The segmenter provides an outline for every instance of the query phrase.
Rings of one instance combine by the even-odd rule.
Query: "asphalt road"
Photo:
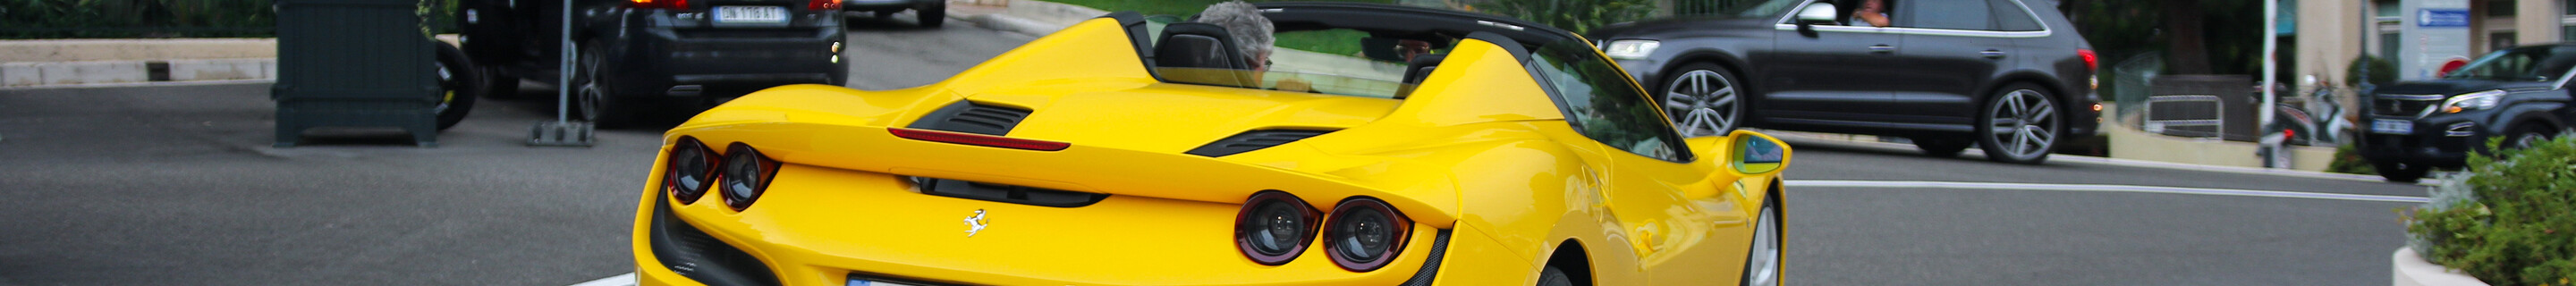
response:
[[[0,192],[0,199],[20,202],[1,209],[0,285],[565,285],[629,272],[628,235],[633,206],[655,151],[656,130],[603,130],[596,148],[524,148],[528,125],[551,118],[551,100],[485,101],[464,124],[443,134],[438,148],[418,148],[368,132],[342,131],[318,145],[272,149],[273,110],[266,83],[118,88],[0,90]],[[1789,280],[1804,285],[2361,285],[2386,283],[2388,253],[2401,243],[2402,231],[2392,210],[2405,203],[2155,193],[1916,188],[1792,187],[1787,195]],[[2057,162],[2039,167],[1990,163],[1975,157],[1931,158],[1883,145],[1796,141],[1797,157],[1787,176],[1803,180],[1929,181],[2128,185],[2421,196],[2422,186],[2353,181]],[[932,83],[1033,38],[956,22],[942,29],[919,29],[899,15],[897,20],[853,19],[849,58],[856,89],[895,89]]]

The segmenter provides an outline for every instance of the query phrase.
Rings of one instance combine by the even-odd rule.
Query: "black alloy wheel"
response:
[[[436,128],[441,131],[449,129],[461,122],[471,110],[478,96],[484,93],[487,84],[482,70],[472,66],[472,61],[457,47],[441,42],[436,46],[437,66],[436,74],[438,81],[440,101],[434,108],[436,115]]]
[[[580,46],[582,53],[578,55],[578,61],[574,77],[575,112],[583,121],[588,121],[601,128],[606,128],[623,126],[632,121],[634,110],[627,104],[617,100],[615,85],[605,81],[609,78],[603,74],[606,43],[592,41]]]
[[[2432,169],[2429,165],[2416,164],[2381,162],[2372,162],[2375,171],[2388,182],[2407,183],[2416,183]]]
[[[1685,137],[1723,136],[1740,127],[1745,109],[1741,89],[1732,73],[1721,67],[1706,63],[1694,63],[1685,66],[1672,75],[1663,80],[1664,92],[1657,96],[1663,103],[1666,114],[1673,122],[1679,133]]]
[[[2060,137],[2062,117],[2051,95],[2035,85],[2025,84],[2014,84],[1998,90],[1996,95],[1989,98],[1981,112],[1975,136],[1979,146],[1991,161],[2025,164],[2040,164],[2045,160]]]

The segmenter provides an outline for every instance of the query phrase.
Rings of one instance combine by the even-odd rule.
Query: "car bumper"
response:
[[[2501,127],[2480,125],[2466,116],[2449,116],[2435,116],[2419,119],[2396,117],[2373,117],[2371,121],[2383,119],[2406,120],[2410,123],[2412,131],[2407,134],[2383,134],[2365,130],[2358,143],[2359,153],[2369,161],[2423,164],[2447,168],[2461,167],[2471,152],[2484,152],[2486,139],[2502,133]]]
[[[618,84],[624,96],[711,97],[731,97],[769,87],[792,84],[838,84],[845,80],[848,67],[838,50],[847,38],[836,17],[799,17],[789,26],[765,28],[720,27],[668,15],[653,15],[660,21],[643,21],[652,24],[635,25],[615,66],[607,69],[623,71],[609,80]]]
[[[927,284],[1018,285],[1164,284],[1231,285],[1398,284],[1413,279],[1427,265],[1436,265],[1455,232],[1418,225],[1402,253],[1384,268],[1369,272],[1352,272],[1335,266],[1317,244],[1288,264],[1267,267],[1246,259],[1224,235],[1230,234],[1237,205],[1126,196],[1115,196],[1091,205],[1073,208],[1042,207],[928,195],[909,190],[907,181],[887,174],[787,165],[758,202],[742,212],[733,211],[712,193],[692,204],[681,204],[656,191],[642,200],[633,238],[639,285],[709,285],[701,281],[741,280],[719,277],[773,277],[779,285],[847,285],[854,278]],[[976,210],[991,210],[991,226],[970,237],[962,221]],[[1527,266],[1508,268],[1516,274]]]

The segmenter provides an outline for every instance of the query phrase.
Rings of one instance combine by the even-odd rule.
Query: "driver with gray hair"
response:
[[[1248,56],[1246,60],[1252,71],[1266,71],[1270,66],[1269,58],[1273,49],[1273,41],[1274,25],[1252,4],[1238,0],[1212,4],[1196,16],[1193,22],[1210,24],[1222,27],[1227,30],[1243,55]]]

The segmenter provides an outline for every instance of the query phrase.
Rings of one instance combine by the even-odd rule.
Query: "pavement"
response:
[[[656,147],[657,128],[601,131],[598,147],[534,148],[521,146],[528,125],[551,118],[551,100],[487,100],[460,126],[442,135],[440,148],[419,148],[372,130],[334,130],[322,143],[292,148],[269,147],[274,110],[264,82],[0,89],[0,139],[2,197],[34,202],[0,209],[0,242],[0,285],[109,285],[154,284],[259,285],[616,285],[631,282],[632,256],[627,253],[633,208]],[[1925,157],[1905,145],[1790,137],[1796,155],[1785,200],[1789,283],[1809,285],[2357,285],[2387,283],[2389,251],[2403,244],[2395,210],[2424,195],[2424,186],[2222,169],[2099,163],[2062,155],[2038,166],[1986,162],[1975,151],[1955,157]],[[901,15],[887,19],[851,19],[852,88],[882,90],[931,84],[1035,38],[981,23],[925,30]],[[550,93],[532,85],[524,93]]]

